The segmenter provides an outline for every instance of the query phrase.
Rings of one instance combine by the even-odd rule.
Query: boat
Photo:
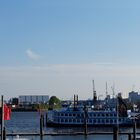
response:
[[[97,100],[97,97],[94,84],[94,79],[93,82],[93,98],[90,105],[89,105],[86,100],[83,104],[79,104],[78,98],[78,94],[76,97],[74,94],[74,103],[69,105],[69,106],[60,110],[49,110],[47,113],[47,117],[46,122],[47,126],[84,126],[85,124],[88,126],[112,126],[116,125],[123,126],[132,126],[133,124],[133,119],[130,119],[130,112],[127,112],[127,107],[125,103],[120,95],[115,98],[110,99],[109,95],[108,97],[107,87],[107,83],[106,86],[106,97],[107,97],[101,105],[99,100]],[[113,92],[114,94],[114,90],[113,88]],[[102,105],[102,107],[99,106]]]
[[[95,110],[90,107],[83,106],[79,107],[79,106],[75,108],[74,106],[70,106],[66,108],[64,108],[62,109],[58,111],[59,110],[52,110],[48,111],[47,116],[47,122],[46,120],[47,126],[84,126],[86,122],[87,126],[112,126],[117,124],[120,126],[126,126],[133,125],[133,121],[127,116],[118,116],[118,114],[116,110],[109,109],[105,110]]]

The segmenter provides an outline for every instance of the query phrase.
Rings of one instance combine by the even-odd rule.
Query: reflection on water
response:
[[[6,122],[6,128],[8,132],[32,132],[32,131],[35,132],[39,131],[39,113],[37,112],[12,112],[11,115],[11,120],[7,121]]]
[[[110,135],[106,136],[108,135],[100,135],[102,136],[97,135],[99,136],[95,135],[84,136],[82,135],[78,135],[76,136],[43,136],[42,138],[38,136],[23,137],[19,137],[19,139],[18,139],[15,137],[8,137],[7,140],[111,140],[114,138]],[[128,140],[128,137],[126,136],[119,136],[119,140]]]

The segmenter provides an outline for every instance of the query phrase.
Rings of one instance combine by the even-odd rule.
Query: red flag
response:
[[[11,109],[9,108],[8,107],[5,103],[4,105],[4,120],[10,120],[10,117]]]

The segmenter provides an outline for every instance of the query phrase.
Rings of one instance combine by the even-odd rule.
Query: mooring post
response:
[[[3,98],[4,98],[2,94],[1,99],[1,140],[3,140],[3,136],[4,122],[4,103]]]
[[[87,121],[85,119],[85,129],[84,134],[87,135]]]
[[[113,128],[113,140],[118,140],[118,126],[114,125]]]
[[[47,125],[47,117],[48,119],[47,115],[48,116],[46,111],[46,116],[45,121],[46,119],[46,127]]]
[[[43,124],[42,113],[40,116],[40,136],[43,136]]]
[[[84,109],[84,131],[85,129],[84,134],[87,135],[88,134],[87,127],[87,119],[88,115],[87,112],[87,108],[85,104]]]
[[[42,116],[43,127],[45,127],[45,123],[44,120],[45,122],[44,117],[44,113]]]
[[[128,140],[132,140],[132,136],[130,132],[128,135]]]
[[[6,130],[4,126],[3,131],[3,140],[6,140]]]
[[[136,140],[136,120],[134,119],[133,132],[133,140]]]

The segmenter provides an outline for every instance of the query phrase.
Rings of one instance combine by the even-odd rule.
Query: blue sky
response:
[[[105,81],[109,81],[110,85],[115,82],[119,90],[118,91],[124,92],[125,97],[131,88],[134,83],[138,91],[140,87],[139,73],[140,57],[139,53],[140,51],[140,2],[139,0],[134,1],[126,0],[122,1],[120,0],[116,1],[108,0],[59,0],[44,0],[40,1],[34,0],[15,1],[5,0],[6,1],[0,1],[0,68],[1,89],[6,95],[15,96],[22,94],[38,94],[39,92],[51,94],[49,95],[55,94],[61,98],[65,98],[65,93],[67,92],[67,98],[79,91],[80,96],[83,98],[88,98],[92,94],[85,95],[86,92],[92,92],[92,88],[90,84],[94,77],[97,82],[97,86],[102,94],[105,88],[104,85]]]

